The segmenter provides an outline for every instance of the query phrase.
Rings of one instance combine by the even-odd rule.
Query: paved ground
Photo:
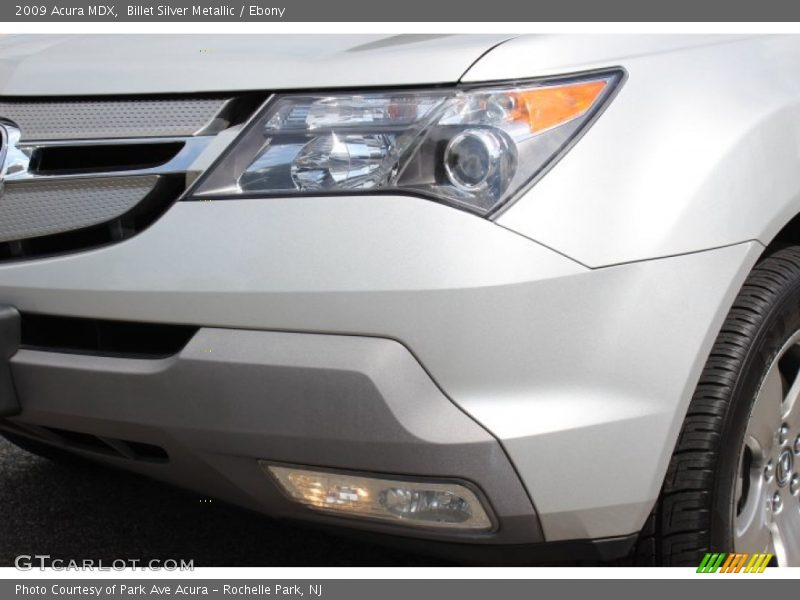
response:
[[[195,566],[429,566],[439,563],[421,557],[347,540],[273,521],[225,504],[200,504],[197,496],[145,478],[92,465],[61,466],[18,449],[0,437],[0,566],[12,566],[15,556],[22,554],[50,554],[53,558],[72,559],[94,558],[109,561],[120,558],[147,560],[157,558],[194,559]]]

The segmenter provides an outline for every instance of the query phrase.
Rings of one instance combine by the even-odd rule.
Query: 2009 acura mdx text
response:
[[[697,565],[706,551],[772,553],[776,564],[800,566],[800,42],[797,36],[420,36],[28,36],[0,38],[0,124],[3,182],[0,203],[0,429],[12,442],[40,454],[75,453],[176,484],[273,516],[345,527],[485,561],[632,560],[642,564]]]

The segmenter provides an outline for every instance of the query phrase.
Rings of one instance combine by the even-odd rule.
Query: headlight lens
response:
[[[274,97],[225,157],[200,181],[193,194],[200,198],[367,192],[382,190],[402,191],[422,194],[485,216],[526,189],[580,132],[612,94],[622,75],[618,71],[579,78],[481,88],[353,94],[287,95]]]

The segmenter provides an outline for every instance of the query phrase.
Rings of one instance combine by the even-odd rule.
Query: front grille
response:
[[[159,177],[153,191],[142,199],[131,211],[111,221],[92,226],[86,226],[79,229],[24,239],[0,242],[0,262],[63,254],[69,252],[98,247],[117,242],[131,237],[151,224],[163,214],[171,204],[184,190],[185,184],[182,179],[174,177]]]
[[[216,132],[227,125],[222,118],[215,122],[229,99],[223,98],[193,98],[161,99],[86,100],[0,100],[0,117],[15,123],[21,131],[21,141],[44,140],[191,136],[209,130]]]
[[[39,148],[32,154],[29,171],[39,175],[59,175],[114,172],[120,172],[128,170],[145,170],[163,165],[174,159],[185,146],[182,142],[165,142],[129,143],[112,145],[99,143],[76,146],[47,146]]]
[[[219,132],[244,122],[264,100],[264,95],[243,94],[229,97],[216,96],[66,99],[26,99],[0,98],[0,124],[2,175],[0,186],[0,261],[54,255],[121,241],[148,227],[184,192],[188,184],[198,175],[193,166],[201,155],[203,164],[208,164],[223,148],[211,143]]]
[[[154,176],[137,177],[91,178],[77,180],[54,182],[39,180],[26,183],[10,183],[6,185],[0,205],[0,242],[30,238],[71,231],[114,220],[132,209],[154,189],[158,178]]]

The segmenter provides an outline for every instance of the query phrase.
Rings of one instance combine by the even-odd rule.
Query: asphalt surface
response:
[[[194,560],[195,567],[216,566],[428,566],[443,564],[439,561],[338,537],[266,518],[220,502],[202,502],[197,495],[139,476],[91,464],[61,465],[20,450],[0,436],[0,566],[13,566],[15,557],[22,554],[45,555],[66,560],[99,559],[108,562],[118,559],[177,559]]]

